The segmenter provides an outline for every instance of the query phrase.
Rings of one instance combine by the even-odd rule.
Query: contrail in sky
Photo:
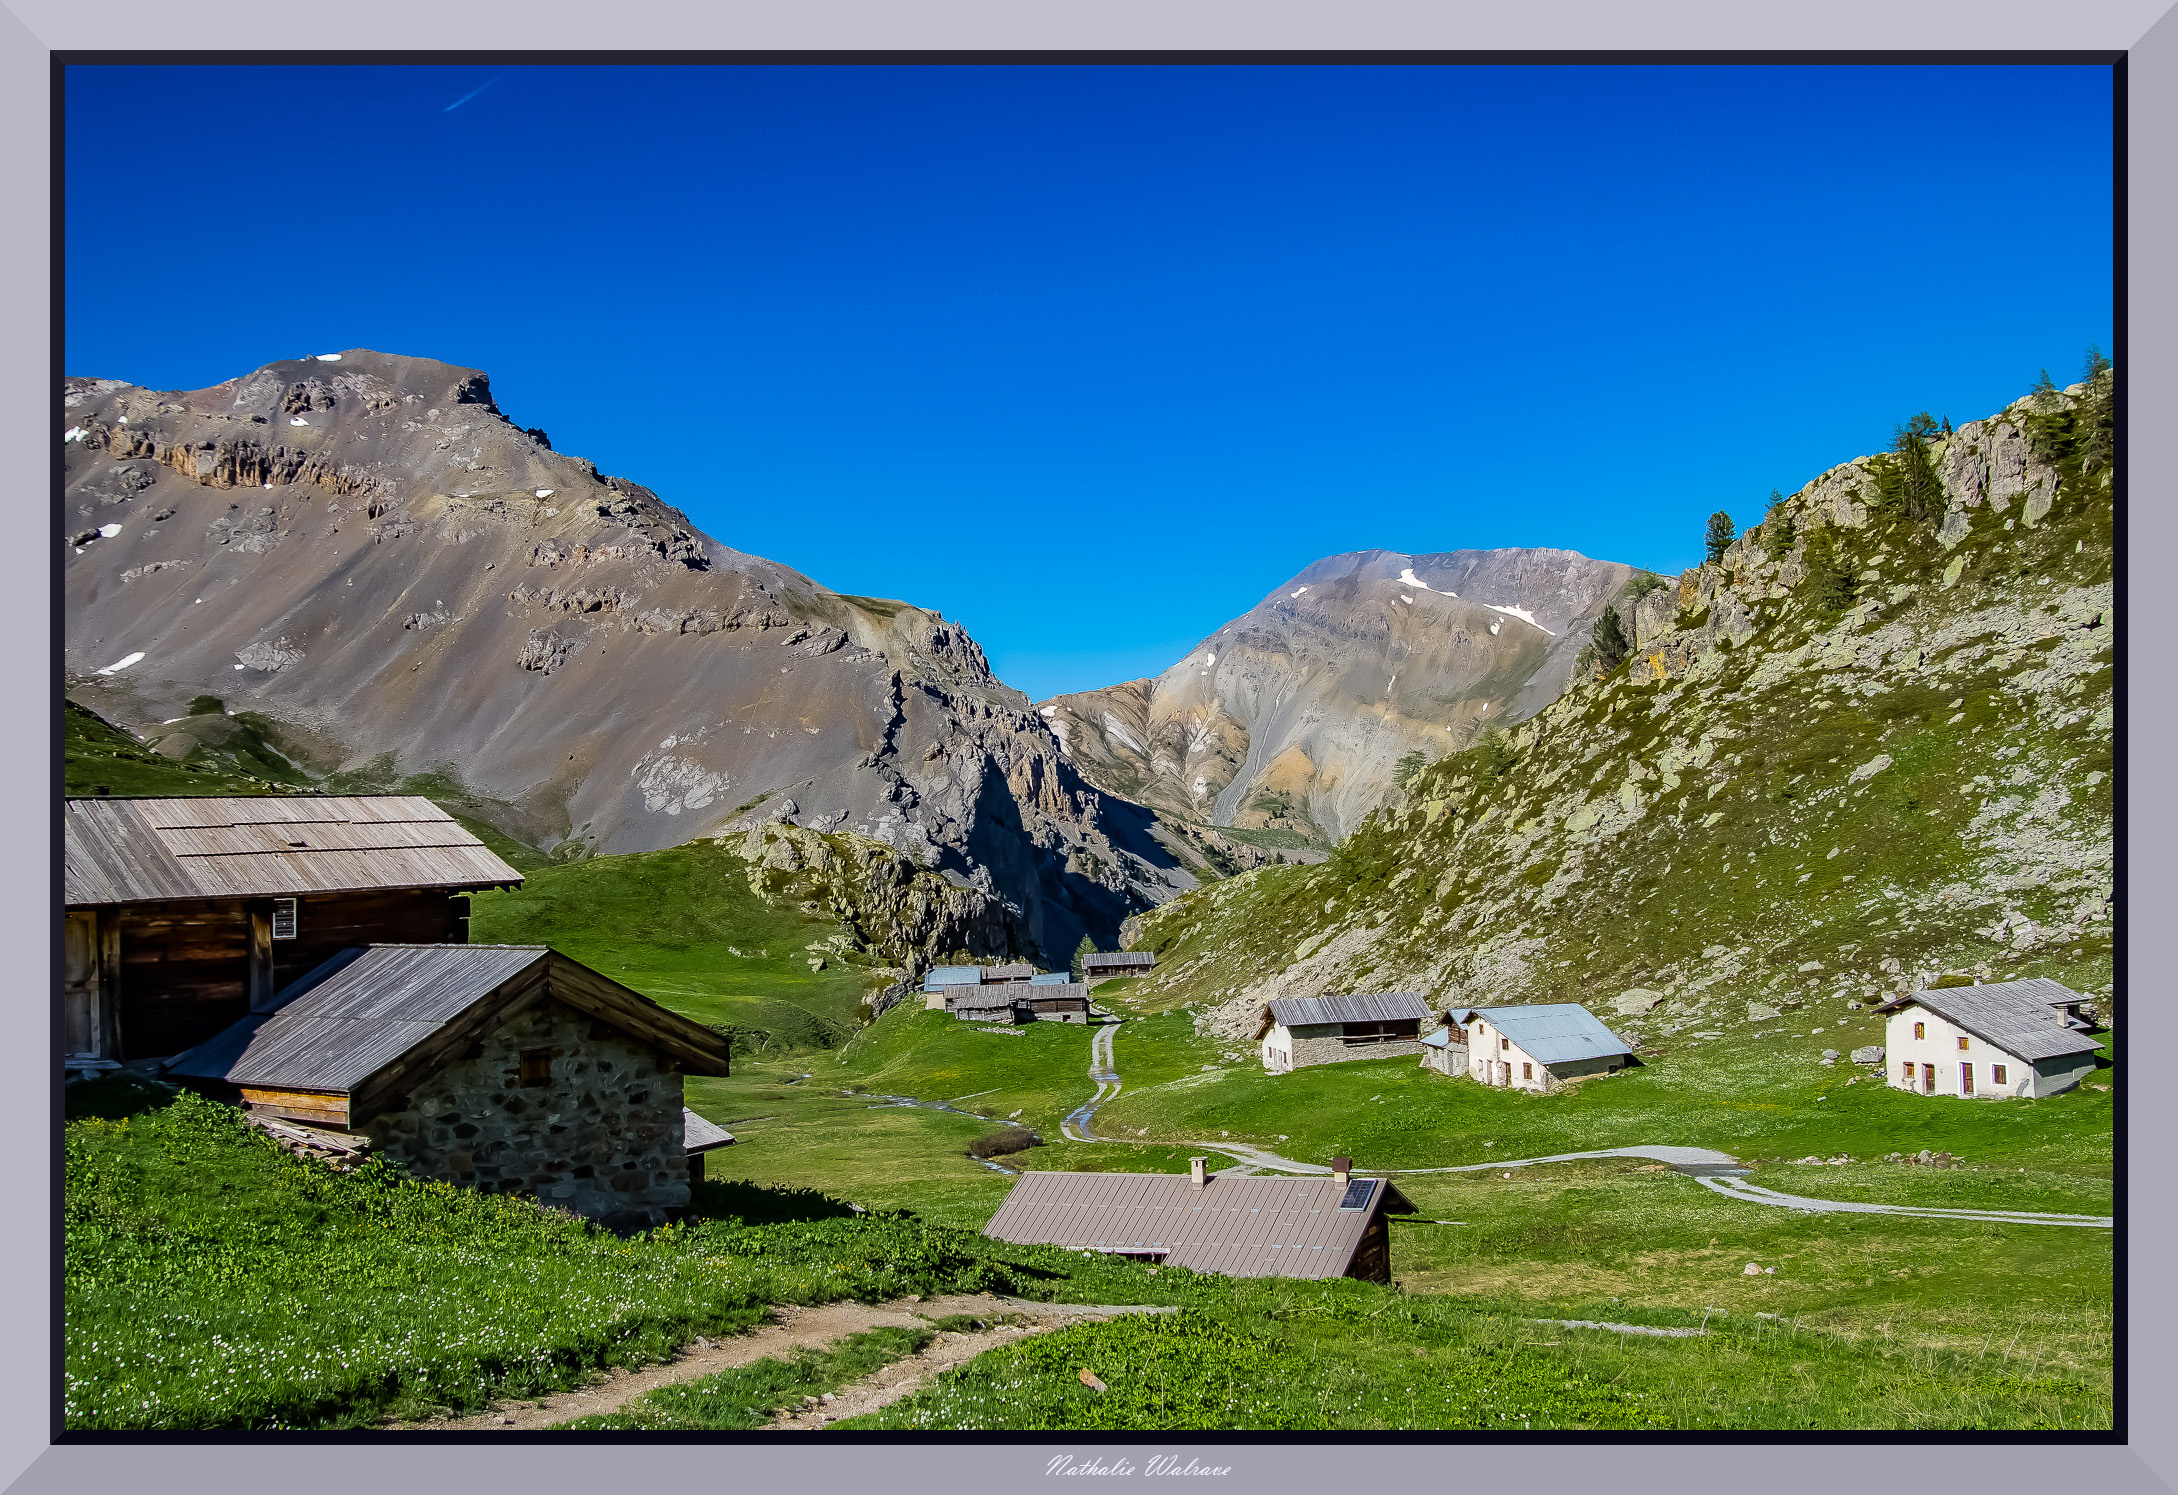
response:
[[[450,112],[459,107],[507,76],[503,74],[495,77],[446,107],[442,112]]]

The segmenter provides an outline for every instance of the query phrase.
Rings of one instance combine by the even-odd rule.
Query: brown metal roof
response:
[[[996,1239],[1102,1251],[1163,1251],[1166,1263],[1227,1275],[1332,1278],[1345,1275],[1369,1222],[1386,1211],[1409,1213],[1413,1208],[1387,1179],[1365,1180],[1375,1186],[1363,1208],[1339,1209],[1345,1189],[1330,1177],[1213,1176],[1199,1189],[1187,1175],[1114,1173],[1024,1172],[983,1232]]]
[[[64,884],[69,907],[192,899],[289,896],[399,888],[468,889],[521,883],[523,878],[444,811],[421,796],[271,796],[150,799],[71,799],[66,802]]]

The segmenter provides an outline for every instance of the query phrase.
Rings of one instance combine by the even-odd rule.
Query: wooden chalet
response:
[[[299,796],[293,797],[88,798],[64,802],[65,961],[63,1054],[85,1066],[173,1054],[204,1041],[250,1013],[268,1011],[275,993],[341,950],[372,942],[465,942],[469,891],[520,885],[522,877],[429,800],[411,796]]]
[[[947,986],[926,997],[926,1008],[944,1011],[960,1020],[1005,1023],[1044,1021],[1087,1023],[1090,1017],[1089,989],[1085,984],[1011,982],[1003,983]]]
[[[1082,979],[1087,983],[1110,977],[1140,975],[1154,968],[1155,956],[1147,952],[1089,953],[1081,957]]]
[[[166,1064],[167,1076],[245,1106],[261,1119],[315,1130],[337,1141],[394,1158],[417,1173],[488,1191],[518,1193],[616,1225],[658,1224],[690,1202],[691,1154],[733,1140],[709,1124],[693,1140],[682,1096],[684,1075],[727,1075],[729,1040],[545,946],[376,944],[340,953],[279,993],[271,1011],[251,1014]]]
[[[1110,1253],[1229,1275],[1390,1281],[1387,1214],[1412,1215],[1416,1209],[1388,1179],[1352,1177],[1348,1159],[1336,1159],[1329,1177],[1209,1175],[1204,1158],[1194,1158],[1188,1175],[1051,1172],[1024,1172],[983,1232],[996,1239]]]

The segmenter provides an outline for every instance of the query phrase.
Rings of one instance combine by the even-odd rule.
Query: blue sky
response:
[[[683,507],[709,534],[849,592],[902,597],[967,623],[1003,679],[1037,697],[1154,673],[1315,558],[1347,551],[1557,546],[1671,572],[1695,562],[1710,511],[1753,523],[1769,493],[1883,444],[1917,410],[1967,421],[2023,393],[2043,366],[2068,383],[2090,342],[2112,346],[2111,76],[2105,67],[72,67],[67,80],[67,372],[201,388],[278,358],[359,345],[484,368],[508,416]]]

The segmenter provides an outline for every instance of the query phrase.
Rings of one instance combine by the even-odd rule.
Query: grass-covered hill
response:
[[[2047,975],[2107,997],[2112,974],[2112,374],[2107,367],[2068,391],[2045,391],[1952,432],[1918,420],[1891,450],[1825,472],[1678,585],[1621,603],[1633,637],[1623,655],[1600,638],[1598,668],[1528,724],[1423,770],[1400,803],[1368,817],[1321,867],[1273,867],[1202,890],[1130,922],[1130,945],[1160,953],[1147,1004],[1196,1007],[1208,1033],[1239,1036],[1271,996],[1413,988],[1453,1002],[1584,1001],[1649,1039],[1770,1020],[1794,1003],[1866,1001],[1940,973]],[[1664,997],[1645,1018],[1622,1018],[1609,1004],[1635,987]]]

